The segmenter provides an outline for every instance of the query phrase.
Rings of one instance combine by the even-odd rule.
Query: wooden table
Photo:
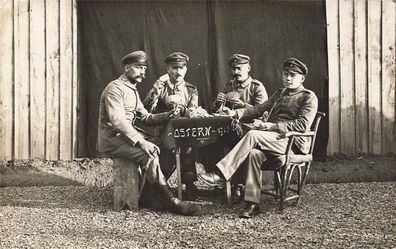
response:
[[[228,116],[216,116],[218,117],[196,118],[185,118],[171,119],[167,124],[161,136],[162,143],[166,149],[175,149],[178,191],[178,197],[182,200],[182,186],[181,177],[180,154],[180,147],[198,147],[213,143],[220,137],[230,132],[233,132],[231,126],[232,119]]]

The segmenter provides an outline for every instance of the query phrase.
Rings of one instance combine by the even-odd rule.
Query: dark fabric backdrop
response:
[[[123,68],[120,58],[130,52],[137,50],[145,50],[149,57],[149,67],[146,79],[138,87],[143,99],[155,80],[166,72],[165,58],[170,52],[181,51],[190,56],[186,80],[199,88],[200,105],[208,110],[214,98],[230,77],[227,62],[228,57],[235,53],[242,53],[250,56],[252,67],[251,76],[263,82],[269,95],[282,86],[280,79],[282,61],[289,57],[296,57],[307,63],[310,71],[304,85],[317,94],[320,104],[319,109],[324,112],[328,111],[327,80],[327,60],[325,2],[318,1],[78,1],[78,36],[79,102],[78,125],[78,157],[94,157],[99,156],[95,150],[99,99],[103,88],[122,73]],[[316,146],[316,155],[325,156],[328,133],[328,123],[325,119],[320,128],[320,132]]]

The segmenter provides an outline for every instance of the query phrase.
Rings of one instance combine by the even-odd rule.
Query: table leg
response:
[[[226,192],[227,206],[231,206],[232,205],[231,198],[231,182],[230,182],[231,180],[227,181],[226,182]]]
[[[181,201],[182,199],[182,188],[181,173],[180,156],[180,147],[178,147],[175,149],[176,165],[177,176],[178,188],[178,197]]]

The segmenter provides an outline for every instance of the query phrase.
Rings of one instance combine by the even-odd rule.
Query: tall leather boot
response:
[[[159,192],[159,193],[170,211],[174,213],[188,216],[197,215],[200,209],[198,205],[190,203],[185,202],[173,196],[173,194],[170,190],[168,185],[157,185]]]
[[[191,172],[187,172],[183,175],[182,176],[182,183],[184,183],[186,187],[185,195],[184,196],[186,200],[193,201],[197,199],[197,197],[198,189],[194,183],[197,179],[196,173]],[[195,168],[195,165],[194,166]]]
[[[158,194],[157,188],[155,184],[150,183],[146,180],[142,193],[142,195],[139,202],[140,206],[146,208],[151,208],[157,210],[165,210],[168,208],[167,207],[163,205],[163,202]]]

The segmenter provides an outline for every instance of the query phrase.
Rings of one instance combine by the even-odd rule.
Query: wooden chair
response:
[[[313,159],[312,155],[315,143],[317,132],[321,118],[325,116],[325,113],[317,112],[316,116],[309,132],[304,133],[296,132],[290,132],[285,135],[289,138],[289,140],[285,155],[269,155],[269,159],[264,162],[262,166],[262,171],[274,171],[274,191],[261,191],[263,193],[274,197],[280,201],[280,210],[282,211],[284,207],[284,202],[296,199],[295,205],[297,205],[301,198],[303,188]],[[292,147],[295,137],[311,137],[311,142],[309,152],[306,154],[293,154]],[[295,169],[297,169],[297,189],[290,187],[290,182]],[[288,196],[288,191],[295,193]]]
[[[302,190],[304,185],[313,159],[312,155],[316,138],[317,132],[321,118],[325,116],[325,113],[317,112],[316,116],[309,132],[304,133],[296,132],[288,132],[285,136],[289,138],[286,153],[282,155],[273,155],[266,153],[267,159],[262,166],[262,171],[274,171],[274,190],[270,191],[263,190],[262,193],[273,196],[280,201],[280,210],[283,210],[285,201],[296,199],[296,204],[298,204],[302,194]],[[296,137],[311,137],[311,142],[309,152],[306,154],[295,154],[292,150],[292,146]],[[290,182],[295,169],[297,169],[297,189],[290,187]],[[226,188],[228,205],[231,201],[230,184],[227,181]],[[295,194],[288,196],[288,190],[289,190]]]

